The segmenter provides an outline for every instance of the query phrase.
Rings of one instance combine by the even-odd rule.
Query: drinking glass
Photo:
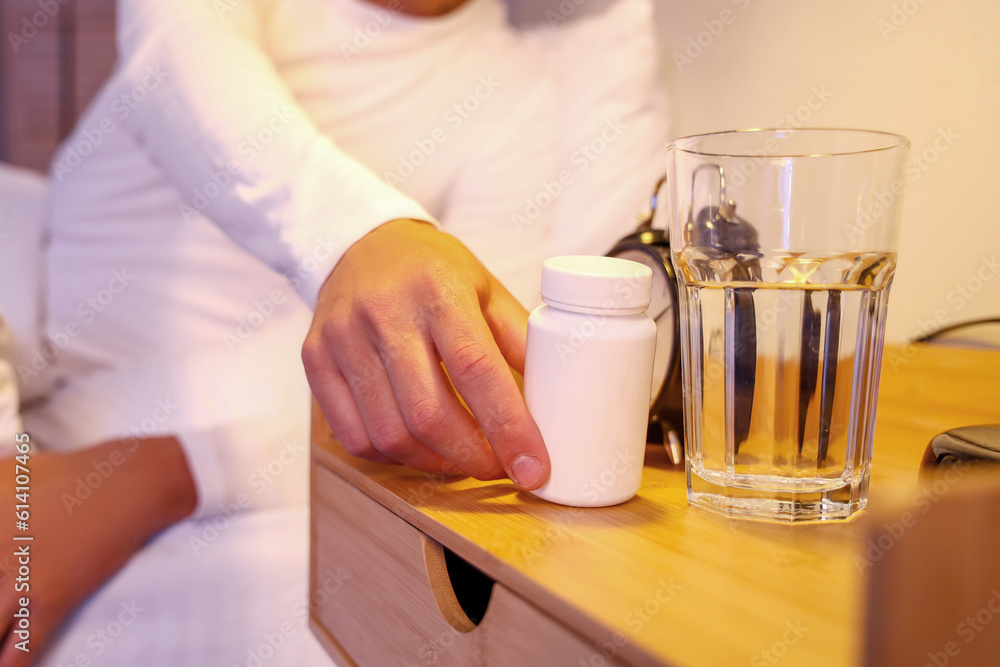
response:
[[[774,129],[715,133],[678,139],[668,146],[668,182],[671,257],[679,283],[688,501],[730,515],[785,521],[814,521],[847,518],[866,505],[888,295],[896,264],[904,167],[910,143],[903,137],[881,132],[837,129]]]

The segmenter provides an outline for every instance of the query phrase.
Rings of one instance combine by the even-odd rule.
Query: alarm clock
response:
[[[634,261],[648,266],[653,272],[652,298],[647,312],[657,329],[647,442],[663,444],[672,463],[678,464],[682,462],[683,405],[680,354],[680,332],[678,290],[676,275],[670,260],[669,238],[664,230],[653,228],[653,220],[656,213],[659,193],[666,179],[662,177],[656,184],[650,202],[650,209],[633,233],[620,240],[607,255]]]

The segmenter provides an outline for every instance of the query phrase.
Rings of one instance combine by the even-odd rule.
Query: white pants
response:
[[[141,667],[314,667],[333,665],[308,627],[308,507],[303,505],[250,511],[232,518],[222,515],[200,520],[185,520],[160,534],[110,580],[79,607],[61,634],[55,638],[40,663],[45,667],[65,667],[80,665]],[[316,578],[323,596],[334,595],[351,581],[338,572]]]

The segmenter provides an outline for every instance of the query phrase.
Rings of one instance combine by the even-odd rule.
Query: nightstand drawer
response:
[[[467,667],[472,665],[506,667],[514,665],[608,665],[623,664],[606,658],[600,647],[576,634],[499,583],[483,585],[484,575],[472,576],[473,584],[459,583],[459,571],[471,567],[449,554],[451,577],[442,546],[313,459],[312,550],[313,627],[322,642],[345,665]],[[486,606],[481,622],[476,626],[463,610],[460,597],[467,607]]]

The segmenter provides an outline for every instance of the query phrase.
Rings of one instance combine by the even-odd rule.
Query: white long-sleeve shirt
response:
[[[344,251],[372,228],[397,217],[430,220],[461,239],[525,304],[535,302],[543,257],[571,252],[603,253],[629,229],[661,167],[666,134],[648,0],[624,0],[603,15],[526,35],[509,27],[500,0],[473,0],[445,17],[420,20],[356,0],[242,0],[119,1],[119,66],[54,160],[47,328],[70,341],[47,369],[60,384],[46,405],[26,415],[33,437],[59,450],[81,447],[107,438],[179,433],[199,490],[199,513],[210,514],[257,487],[260,505],[304,499],[304,455],[295,459],[296,474],[261,475],[268,465],[308,442],[308,393],[297,354],[319,288]]]
[[[185,521],[162,534],[81,607],[47,654],[48,665],[77,663],[82,655],[105,664],[184,665],[250,664],[266,638],[291,619],[296,630],[267,665],[317,665],[327,663],[305,627],[307,520],[304,503],[308,454],[308,392],[298,354],[318,288],[346,248],[369,230],[394,217],[428,218],[460,238],[527,305],[536,300],[541,259],[552,253],[602,253],[631,227],[661,169],[666,135],[648,0],[623,0],[605,14],[523,34],[508,27],[500,0],[475,0],[441,19],[413,19],[354,0],[120,0],[120,64],[53,162],[47,330],[61,352],[39,372],[58,384],[47,402],[24,416],[31,438],[54,449],[75,449],[109,438],[178,434],[198,488],[200,521]],[[126,599],[142,616],[111,646],[94,646],[93,634],[119,619]]]

